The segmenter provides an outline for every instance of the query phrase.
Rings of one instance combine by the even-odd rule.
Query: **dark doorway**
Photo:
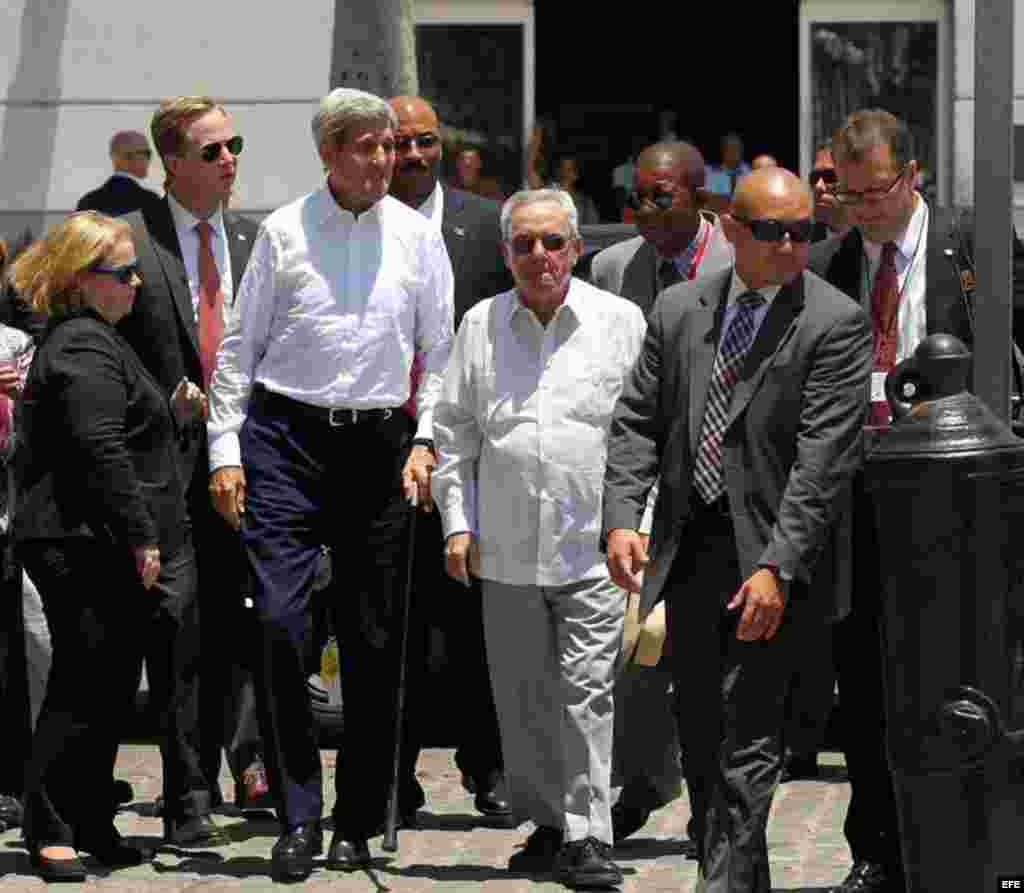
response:
[[[763,151],[775,156],[782,165],[796,171],[799,163],[799,0],[784,0],[763,4],[728,3],[618,4],[604,8],[552,0],[535,0],[537,116],[554,120],[559,148],[576,153],[582,173],[580,187],[595,198],[605,214],[614,215],[611,193],[611,170],[627,158],[634,140],[647,144],[658,137],[658,111],[671,110],[677,113],[676,135],[695,142],[709,163],[718,163],[720,137],[731,130],[739,133],[745,142],[747,162]]]

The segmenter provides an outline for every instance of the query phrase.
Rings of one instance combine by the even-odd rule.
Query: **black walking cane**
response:
[[[399,664],[399,673],[395,711],[393,763],[382,848],[388,852],[396,852],[398,848],[397,832],[398,826],[400,771],[406,679],[407,645],[415,550],[417,517],[419,513],[419,507],[413,503],[409,531],[407,568],[401,613]]]

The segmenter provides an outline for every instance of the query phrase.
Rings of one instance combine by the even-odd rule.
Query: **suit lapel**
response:
[[[727,296],[732,278],[731,272],[710,277],[707,287],[700,294],[689,335],[690,341],[688,353],[689,367],[685,376],[690,386],[689,401],[690,412],[689,427],[691,455],[696,456],[713,366],[719,343]]]
[[[166,198],[154,207],[153,213],[147,216],[147,227],[150,233],[156,255],[163,270],[169,291],[181,323],[197,353],[199,349],[197,328],[187,273],[182,260],[182,253],[171,213]]]
[[[232,283],[232,306],[237,298],[241,279],[252,248],[247,236],[237,228],[234,216],[224,211],[224,225],[231,265]]]
[[[442,188],[443,199],[441,231],[452,267],[455,279],[458,281],[464,257],[467,231],[463,215],[464,202],[459,194],[451,190]]]
[[[657,275],[657,258],[655,248],[645,239],[624,268],[620,295],[636,302],[646,314],[653,305],[654,299],[660,290]]]
[[[726,430],[746,408],[781,349],[788,340],[795,327],[796,320],[804,305],[804,279],[801,275],[797,280],[781,289],[772,302],[767,314],[745,359],[740,377],[736,384],[730,407]]]

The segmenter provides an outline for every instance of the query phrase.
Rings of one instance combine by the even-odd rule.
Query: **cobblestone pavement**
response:
[[[328,871],[320,858],[312,875],[302,888],[379,893],[437,890],[553,891],[564,889],[559,884],[509,876],[504,864],[531,828],[510,829],[491,827],[473,811],[471,798],[463,792],[451,749],[433,749],[422,752],[418,774],[429,799],[416,830],[400,831],[398,854],[384,854],[379,839],[371,840],[372,868],[355,873]],[[768,828],[774,890],[792,893],[823,893],[842,880],[850,862],[841,829],[849,794],[839,757],[824,753],[825,780],[792,782],[779,787]],[[161,848],[153,864],[110,872],[85,856],[90,875],[85,885],[62,885],[67,889],[86,887],[107,893],[158,893],[281,890],[269,877],[269,853],[278,831],[273,816],[251,821],[227,806],[215,818],[233,838],[230,845],[192,853],[169,847]],[[616,850],[615,857],[626,873],[622,891],[690,893],[696,882],[696,864],[680,855],[680,844],[689,815],[686,795],[653,815],[645,827]],[[160,784],[160,759],[155,745],[133,744],[121,746],[116,776],[132,782],[137,800],[120,811],[116,824],[124,835],[159,843],[162,822],[149,814]],[[0,834],[0,892],[43,889],[44,883],[32,873],[18,830]],[[333,791],[333,752],[323,751],[326,790]],[[229,797],[234,788],[226,775],[221,787]]]

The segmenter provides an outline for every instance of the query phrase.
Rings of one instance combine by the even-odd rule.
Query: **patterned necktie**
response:
[[[674,260],[667,258],[661,261],[658,268],[659,288],[663,290],[682,281],[682,276]]]
[[[198,273],[199,277],[199,334],[200,360],[203,377],[204,390],[208,391],[224,329],[223,312],[223,294],[221,288],[221,281],[211,243],[212,226],[205,220],[196,225],[199,241]]]
[[[756,311],[766,300],[758,291],[748,291],[737,298],[738,308],[723,339],[713,367],[694,471],[694,483],[704,501],[711,505],[724,491],[722,464],[722,445],[731,401],[744,359],[751,346],[754,335],[754,318]]]
[[[890,241],[884,244],[879,265],[871,293],[871,310],[875,352],[875,369],[888,372],[894,367],[897,353],[897,318],[900,299],[897,270],[895,264],[896,244]]]

